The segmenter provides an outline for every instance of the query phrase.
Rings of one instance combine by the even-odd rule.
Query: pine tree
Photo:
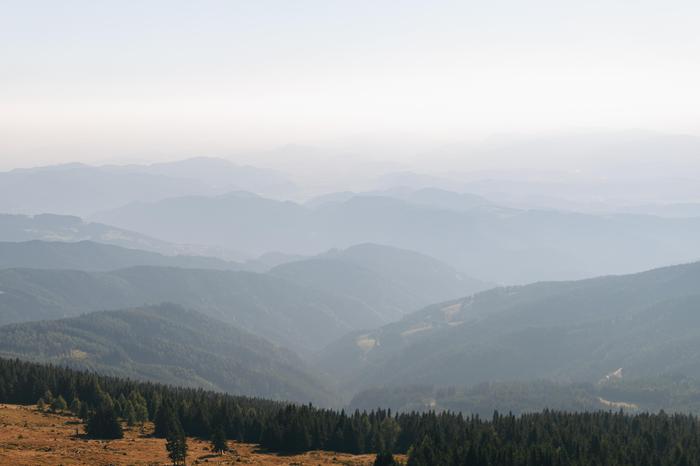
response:
[[[132,403],[128,400],[126,400],[123,407],[122,412],[123,417],[126,421],[128,426],[133,426],[137,423],[136,417],[136,413]]]
[[[378,435],[379,438],[377,448],[381,452],[393,452],[395,444],[401,430],[399,424],[390,416],[386,416],[381,422],[379,426]]]
[[[115,402],[115,409],[119,417],[126,418],[125,412],[127,400],[124,395],[123,393],[120,393]]]
[[[155,436],[163,438],[167,438],[172,432],[176,432],[181,429],[181,424],[178,416],[172,404],[172,403],[166,401],[160,405],[160,406],[154,420],[155,427],[154,432]]]
[[[397,464],[391,452],[381,452],[377,454],[374,462],[374,466],[393,466],[397,465]]]
[[[123,438],[123,432],[112,405],[106,404],[102,404],[89,418],[86,425],[86,432],[89,437],[103,439],[116,439]]]
[[[147,421],[149,416],[147,403],[145,399],[137,390],[132,390],[129,396],[129,400],[134,408],[136,422],[142,424]]]
[[[210,440],[211,440],[212,451],[221,454],[226,451],[228,451],[228,447],[225,433],[222,427],[220,426],[212,431]]]
[[[88,419],[90,414],[88,404],[85,402],[81,402],[79,414],[79,418],[85,421]]]
[[[46,407],[46,402],[45,402],[43,397],[37,401],[37,409],[42,412],[45,411]]]
[[[71,412],[72,413],[76,416],[79,416],[82,408],[82,404],[80,400],[76,397],[74,397],[71,403],[69,408]]]
[[[54,398],[54,399],[51,404],[51,410],[55,412],[61,412],[66,410],[67,408],[67,404],[64,398],[60,395],[58,397]]]
[[[170,432],[167,438],[166,445],[166,450],[168,451],[168,455],[174,466],[184,465],[186,464],[187,446],[185,435],[181,428],[179,428]]]

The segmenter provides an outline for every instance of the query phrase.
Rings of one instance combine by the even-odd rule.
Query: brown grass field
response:
[[[164,440],[151,437],[152,425],[146,424],[143,434],[139,428],[125,428],[125,437],[119,440],[107,441],[84,439],[82,425],[78,419],[68,415],[60,415],[40,412],[34,406],[0,405],[0,465],[50,465],[54,466],[63,465],[169,465]],[[374,455],[354,455],[315,451],[297,455],[279,455],[259,451],[256,445],[230,442],[234,450],[221,456],[212,454],[206,441],[188,438],[188,453],[187,464],[244,465],[371,465],[374,460]]]

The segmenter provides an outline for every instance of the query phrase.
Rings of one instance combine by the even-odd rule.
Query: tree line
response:
[[[447,412],[399,413],[383,410],[346,412],[260,399],[116,378],[58,367],[0,358],[0,402],[34,405],[39,399],[47,408],[68,408],[86,420],[86,432],[93,436],[111,438],[121,435],[115,426],[122,422],[137,424],[149,420],[154,422],[156,436],[166,438],[175,455],[186,454],[184,435],[210,439],[224,449],[227,439],[259,444],[272,451],[297,452],[316,449],[360,454],[377,451],[380,464],[392,464],[391,453],[408,453],[408,466],[438,465],[531,466],[627,465],[660,466],[700,464],[700,438],[697,418],[691,415],[641,414],[632,416],[619,412],[570,413],[557,411],[518,415],[494,413],[489,419]]]

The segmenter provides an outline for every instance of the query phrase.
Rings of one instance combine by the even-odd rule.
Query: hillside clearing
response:
[[[74,417],[40,412],[33,406],[23,406],[0,404],[0,464],[11,464],[16,466],[55,465],[119,465],[152,466],[169,464],[165,448],[165,440],[151,437],[152,425],[146,424],[143,435],[138,428],[125,428],[125,438],[113,441],[89,440],[84,438],[82,424]],[[351,466],[371,465],[374,460],[374,455],[354,455],[314,451],[296,455],[283,455],[261,452],[256,445],[233,442],[228,443],[235,451],[220,456],[212,454],[207,441],[188,438],[188,464],[302,465],[346,465]]]

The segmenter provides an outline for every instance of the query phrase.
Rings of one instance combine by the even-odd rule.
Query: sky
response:
[[[152,161],[203,155],[224,156],[272,149],[291,144],[350,150],[367,146],[387,148],[380,156],[396,160],[423,152],[429,146],[494,137],[500,134],[537,135],[590,128],[700,135],[700,1],[597,0],[385,1],[380,0],[130,1],[64,1],[2,0],[0,19],[0,168],[67,162]]]

